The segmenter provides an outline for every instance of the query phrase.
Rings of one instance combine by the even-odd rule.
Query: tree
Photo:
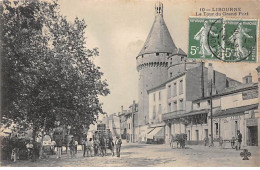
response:
[[[56,1],[51,2],[33,1],[13,1],[13,3],[4,0],[1,18],[2,27],[1,44],[3,52],[2,67],[2,116],[17,122],[24,121],[26,126],[31,125],[34,131],[33,136],[35,138],[36,132],[44,128],[47,130],[54,128],[54,123],[57,118],[65,125],[70,125],[75,128],[87,127],[94,122],[99,113],[103,113],[102,106],[98,97],[101,95],[105,96],[109,94],[108,84],[102,78],[103,74],[97,66],[96,67],[91,58],[98,55],[98,49],[88,50],[85,45],[86,41],[84,37],[86,26],[84,21],[77,18],[71,24],[59,11],[59,6]]]

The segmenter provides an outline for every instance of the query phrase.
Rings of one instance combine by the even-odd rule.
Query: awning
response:
[[[146,137],[148,138],[146,139],[153,139],[155,137],[160,138],[164,138],[164,127],[157,127],[152,130],[153,131],[148,132]]]
[[[165,122],[161,122],[161,123],[150,124],[150,126],[149,124],[150,128],[162,127],[165,126]]]
[[[201,114],[206,114],[210,111],[207,109],[201,109],[203,110],[199,110],[191,111],[187,113],[181,112],[179,114],[175,114],[178,112],[174,111],[176,112],[171,112],[163,114],[162,117],[162,118],[164,121],[167,120],[179,118],[183,118],[184,117],[196,115]]]
[[[164,128],[162,126],[160,130],[160,131],[155,134],[154,137],[156,139],[164,139],[164,134],[165,136],[164,132]]]
[[[183,114],[183,116],[191,116],[195,115],[208,113],[210,111],[207,109],[201,109],[203,110],[199,110],[191,111],[187,113]]]

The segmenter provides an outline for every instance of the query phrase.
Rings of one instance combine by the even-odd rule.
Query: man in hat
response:
[[[101,154],[102,156],[106,156],[106,140],[104,136],[101,136],[100,141]]]
[[[117,157],[120,157],[120,152],[122,141],[119,137],[118,135],[116,138],[115,145],[116,145],[116,149]]]
[[[237,143],[236,150],[240,150],[242,141],[242,135],[238,129],[237,132]]]
[[[74,137],[72,137],[70,142],[69,145],[71,158],[75,157],[75,142]]]

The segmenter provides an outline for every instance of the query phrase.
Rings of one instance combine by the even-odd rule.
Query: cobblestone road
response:
[[[215,147],[211,148],[202,146],[190,146],[185,149],[172,149],[167,145],[159,145],[137,144],[123,144],[121,152],[121,158],[112,157],[110,152],[108,150],[108,156],[102,157],[82,157],[82,151],[78,151],[76,158],[70,158],[69,155],[63,154],[61,159],[56,159],[54,155],[47,158],[49,159],[37,160],[37,162],[23,161],[19,161],[15,163],[6,162],[2,162],[2,166],[37,166],[41,167],[52,166],[74,167],[91,166],[97,167],[104,166],[111,166],[115,167],[120,166],[129,166],[133,167],[138,166],[254,166],[260,166],[259,155],[260,151],[260,147],[246,147],[252,154],[249,160],[243,160],[240,156],[241,151],[237,151],[232,149],[223,149]]]

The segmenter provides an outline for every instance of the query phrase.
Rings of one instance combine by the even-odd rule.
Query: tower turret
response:
[[[166,25],[163,18],[163,5],[160,1],[155,4],[155,18],[154,22],[142,49],[136,58],[137,62],[137,71],[139,72],[138,97],[139,101],[138,110],[138,124],[141,125],[148,123],[149,117],[149,103],[147,91],[148,90],[164,83],[167,79],[167,69],[168,65],[167,58],[171,55],[177,53],[177,49],[173,41]]]
[[[158,1],[155,5],[155,15],[162,15],[163,17],[163,4],[162,3]]]

